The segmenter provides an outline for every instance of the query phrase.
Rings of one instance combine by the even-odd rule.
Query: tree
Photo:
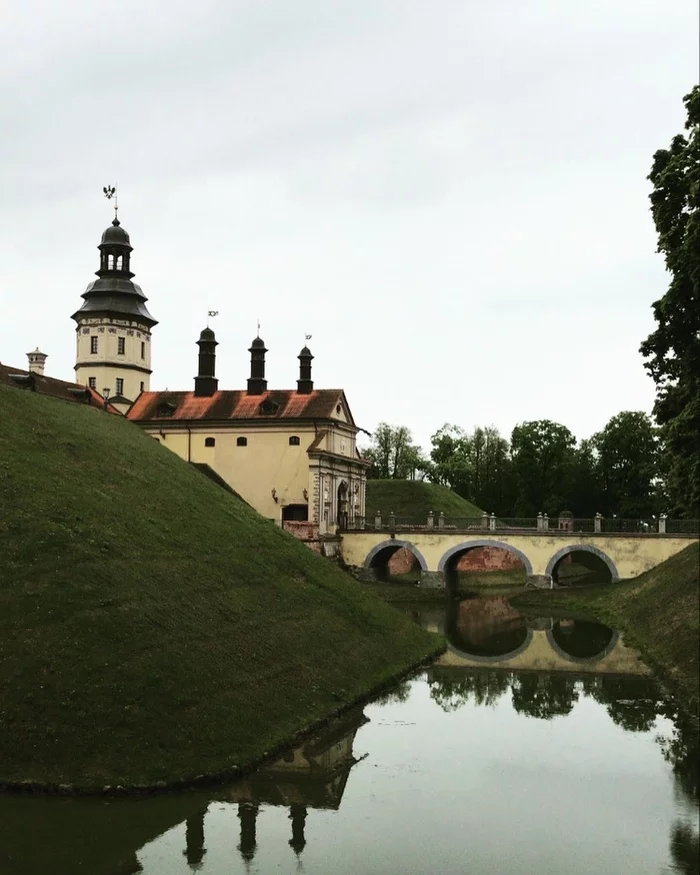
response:
[[[543,511],[551,516],[567,508],[572,477],[572,467],[574,459],[575,438],[566,426],[547,420],[541,420],[524,423],[515,427],[511,439],[511,452],[517,492],[515,503],[516,516],[532,517]]]
[[[578,517],[591,519],[597,512],[603,512],[602,492],[599,475],[598,459],[592,439],[584,439],[574,451],[571,469],[571,479],[568,504]]]
[[[684,99],[687,111],[686,127],[690,132],[688,137],[680,134],[673,138],[670,148],[656,151],[649,179],[654,186],[650,196],[652,214],[658,235],[658,251],[663,253],[671,279],[667,292],[652,305],[657,327],[641,345],[640,351],[647,360],[645,366],[656,383],[657,393],[654,414],[662,429],[668,490],[673,510],[690,516],[697,515],[700,504],[700,454],[698,450],[698,435],[700,431],[700,86],[696,86]]]
[[[647,517],[657,510],[656,503],[658,464],[658,440],[656,431],[649,417],[644,412],[623,412],[611,418],[603,430],[592,437],[592,442],[598,455],[598,468],[602,489],[602,513],[609,516],[615,513],[622,517],[632,518]]]
[[[427,461],[424,457],[420,448],[414,445],[410,430],[404,426],[393,426],[383,422],[378,424],[372,436],[371,446],[365,453],[367,459],[372,463],[368,471],[368,477],[375,479],[413,479],[417,473],[426,471]]]
[[[495,427],[477,427],[471,436],[456,425],[446,424],[431,437],[431,477],[434,481],[447,486],[485,510],[503,515],[510,514],[512,501],[512,470],[508,444]]]

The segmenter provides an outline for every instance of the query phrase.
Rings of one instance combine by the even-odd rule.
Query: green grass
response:
[[[71,783],[82,788],[171,783],[253,762],[300,730],[359,697],[438,649],[441,643],[386,606],[345,573],[266,520],[127,421],[84,406],[47,399],[20,390],[0,387],[0,686],[0,782]]]
[[[446,487],[422,481],[396,480],[368,480],[366,496],[366,512],[368,520],[372,520],[377,510],[381,511],[382,516],[387,517],[392,511],[397,519],[401,517],[426,520],[429,512],[433,511],[437,522],[437,515],[442,511],[446,517],[480,518],[483,512],[471,503]]]
[[[614,584],[531,593],[514,598],[513,603],[519,607],[555,607],[583,611],[623,631],[628,642],[638,647],[645,659],[675,691],[691,711],[697,711],[700,680],[699,657],[699,607],[700,547],[694,543],[672,558],[635,579]]]

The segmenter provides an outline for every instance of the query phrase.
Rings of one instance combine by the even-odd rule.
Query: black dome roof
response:
[[[130,246],[130,239],[128,234],[121,226],[119,220],[115,217],[112,223],[112,225],[105,230],[102,236],[100,245],[109,244],[107,245],[119,244],[131,247]]]
[[[200,335],[200,341],[215,341],[215,334],[213,330],[208,327],[203,329]]]
[[[264,341],[258,336],[252,341],[251,347],[256,349],[259,348],[263,348],[264,350],[265,346]]]
[[[310,350],[307,346],[304,346],[300,352],[298,358],[313,358],[313,356]]]

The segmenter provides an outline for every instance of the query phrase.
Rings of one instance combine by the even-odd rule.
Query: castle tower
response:
[[[130,269],[131,246],[129,236],[115,216],[111,226],[103,233],[100,245],[100,267],[96,272],[98,279],[90,283],[82,295],[85,303],[71,316],[77,322],[76,382],[92,387],[101,393],[108,389],[111,403],[124,413],[142,391],[149,391],[151,370],[151,328],[158,323],[151,315],[146,306],[147,299],[139,286],[132,281],[133,273]]]
[[[34,351],[27,353],[28,361],[28,368],[30,372],[40,375],[44,375],[45,363],[48,356],[40,351],[37,346]]]

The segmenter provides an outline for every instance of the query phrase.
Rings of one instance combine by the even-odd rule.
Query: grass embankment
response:
[[[518,607],[553,607],[585,612],[623,631],[627,641],[638,648],[645,659],[674,690],[693,711],[698,710],[698,691],[700,684],[699,653],[699,609],[700,547],[694,543],[677,555],[635,579],[618,583],[578,589],[563,589],[529,593],[512,599]]]
[[[83,789],[184,781],[251,763],[298,732],[437,650],[441,643],[386,606],[345,573],[266,520],[127,421],[89,408],[0,387],[0,770],[0,781],[75,785]]]
[[[367,518],[371,520],[378,509],[384,518],[393,512],[397,518],[403,517],[415,520],[427,520],[428,512],[433,511],[436,516],[442,511],[446,517],[481,518],[482,511],[473,504],[446,487],[422,481],[396,480],[367,480],[366,509]]]

